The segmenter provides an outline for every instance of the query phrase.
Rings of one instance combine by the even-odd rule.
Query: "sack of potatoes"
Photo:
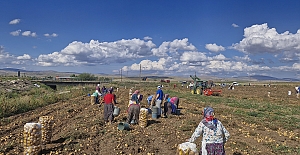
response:
[[[199,154],[196,147],[196,144],[188,142],[186,142],[178,145],[176,155],[197,155]]]

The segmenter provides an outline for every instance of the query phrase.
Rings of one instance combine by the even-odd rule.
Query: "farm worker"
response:
[[[100,84],[97,84],[96,89],[99,93],[100,91]]]
[[[179,98],[175,96],[175,97],[170,98],[170,101],[169,102],[176,106],[175,112],[178,107],[179,109]],[[172,110],[173,112],[173,109]]]
[[[190,142],[194,142],[196,138],[198,138],[201,134],[202,136],[202,147],[201,152],[202,150],[202,155],[225,155],[225,151],[224,146],[225,142],[227,142],[230,135],[228,131],[225,128],[220,121],[215,118],[214,117],[214,109],[210,107],[205,107],[203,113],[203,117],[202,121],[201,121],[193,134],[190,139],[187,140]]]
[[[156,105],[157,108],[158,106],[158,117],[160,117],[162,112],[161,107],[162,102],[163,100],[164,94],[161,88],[161,86],[158,86],[157,89],[156,96],[155,100],[156,99],[155,105]]]
[[[169,98],[171,97],[167,98],[165,103],[164,104],[164,116],[167,117],[167,115],[171,114],[175,114],[176,112],[178,102],[179,104],[179,99],[180,98],[176,97]]]
[[[104,96],[107,92],[107,89],[104,85],[101,90],[101,91]]]
[[[164,117],[167,118],[169,114],[170,115],[172,112],[172,104],[168,101],[170,101],[170,98],[168,98],[164,103],[164,110],[163,114],[164,112]]]
[[[97,90],[96,89],[92,96],[95,96],[95,104],[99,104],[99,98],[102,94]]]
[[[135,124],[136,122],[138,125],[139,121],[140,105],[140,92],[139,90],[135,90],[135,91],[132,95],[129,105],[128,112],[127,123],[130,124],[132,120],[135,120]]]
[[[151,106],[151,102],[153,98],[153,95],[148,94],[147,101],[148,106],[150,107]]]
[[[115,103],[115,96],[116,95],[112,94],[112,90],[110,89],[109,89],[107,94],[105,95],[103,99],[104,103],[104,119],[105,123],[107,123],[109,119],[109,123],[111,124],[114,118],[113,114]]]

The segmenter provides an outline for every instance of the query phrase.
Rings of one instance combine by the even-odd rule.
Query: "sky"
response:
[[[0,1],[0,68],[15,68],[33,71],[41,71],[52,70],[61,72],[120,74],[127,76],[152,75],[171,76],[187,76],[197,74],[197,76],[212,76],[222,78],[261,75],[283,78],[300,78],[300,1],[294,0],[254,0],[250,1],[222,0],[209,1],[205,0],[190,0],[186,1],[178,0],[167,1],[157,0],[146,1],[128,0],[91,0],[87,1],[79,0],[51,0],[47,1],[33,0],[28,1],[16,0]]]

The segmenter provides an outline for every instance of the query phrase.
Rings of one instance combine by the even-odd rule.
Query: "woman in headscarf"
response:
[[[104,120],[106,124],[109,120],[110,125],[111,124],[114,118],[113,114],[115,103],[115,96],[116,95],[112,94],[112,89],[109,89],[107,94],[103,97],[104,105]]]
[[[139,92],[140,94],[139,90],[137,90],[132,94],[131,99],[129,103],[128,112],[127,123],[130,124],[132,120],[133,119],[134,119],[136,124],[140,123],[139,122],[140,105],[140,97]]]
[[[202,155],[225,155],[225,152],[224,145],[227,141],[230,135],[228,131],[226,129],[218,119],[214,118],[214,109],[210,107],[205,107],[203,113],[203,118],[202,120],[191,137],[188,141],[190,142],[194,142],[196,138],[198,138],[201,134],[202,136],[202,150],[201,148]]]

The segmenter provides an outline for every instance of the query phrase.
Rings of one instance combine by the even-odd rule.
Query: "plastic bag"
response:
[[[175,154],[180,155],[197,155],[199,154],[197,149],[196,144],[189,142],[184,142],[186,143],[179,144],[177,149],[177,153]]]

